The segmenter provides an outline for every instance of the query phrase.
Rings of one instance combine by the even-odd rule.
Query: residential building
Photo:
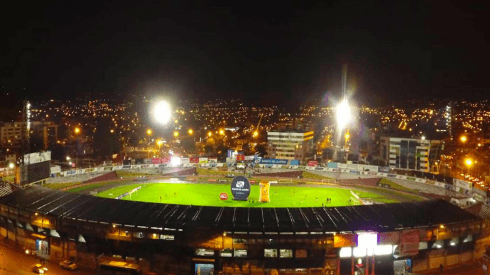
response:
[[[268,143],[268,147],[267,149],[269,158],[285,159],[290,160],[297,160],[304,161],[313,147],[313,142],[314,132],[312,131],[307,132],[297,131],[271,131],[267,133]]]
[[[26,122],[6,122],[0,125],[0,145],[4,148],[8,148],[17,149],[21,147],[22,134],[26,138],[27,134],[25,130],[26,128]],[[37,137],[41,139],[43,143],[43,149],[46,150],[56,143],[58,138],[58,125],[51,121],[35,121],[31,123],[31,128],[30,137]]]
[[[315,126],[314,122],[300,118],[293,118],[293,119],[285,121],[279,122],[276,127],[277,130],[284,131],[307,131],[307,132],[311,131],[315,132]]]
[[[410,138],[380,137],[380,153],[381,159],[389,163],[390,168],[413,170],[429,172],[430,168],[430,159],[429,155],[434,156],[441,153],[435,152],[431,155],[429,150],[436,148],[440,148],[441,141]],[[434,158],[431,159],[435,162]]]

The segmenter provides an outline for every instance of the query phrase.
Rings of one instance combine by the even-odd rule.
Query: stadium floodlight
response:
[[[337,124],[340,130],[344,129],[351,120],[352,118],[350,105],[349,107],[347,99],[344,99],[338,106],[337,104],[336,113]]]
[[[154,105],[153,110],[153,117],[155,121],[159,123],[164,124],[168,123],[170,121],[172,114],[171,108],[169,104],[165,101],[159,101]]]
[[[181,164],[181,158],[179,157],[171,157],[171,166],[173,167],[180,166]]]

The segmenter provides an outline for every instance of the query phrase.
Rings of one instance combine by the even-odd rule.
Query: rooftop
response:
[[[75,194],[36,186],[32,186],[24,189],[18,190],[0,198],[0,203],[43,214],[68,219],[86,220],[127,225],[181,229],[188,229],[193,230],[200,227],[217,228],[230,231],[241,232],[350,232],[368,230],[380,232],[394,231],[398,229],[475,221],[479,220],[478,217],[444,200],[434,200],[417,202],[339,207],[283,208],[255,208],[213,207],[149,203],[102,198],[86,195]]]

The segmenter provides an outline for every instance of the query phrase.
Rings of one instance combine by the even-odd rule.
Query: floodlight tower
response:
[[[344,149],[348,148],[347,147],[347,141],[350,137],[349,130],[347,127],[352,118],[351,109],[348,102],[347,91],[347,65],[343,65],[342,84],[342,92],[341,99],[339,103],[336,108],[336,112],[337,128],[339,135],[339,142],[343,135],[343,130],[346,129]]]

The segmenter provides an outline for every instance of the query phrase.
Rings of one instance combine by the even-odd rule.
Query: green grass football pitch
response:
[[[282,186],[270,186],[270,203],[258,203],[260,186],[252,185],[250,195],[248,201],[234,201],[231,192],[229,184],[204,184],[182,183],[144,183],[117,187],[97,194],[98,197],[115,198],[139,186],[143,187],[134,193],[123,198],[124,200],[128,200],[148,202],[190,205],[216,206],[223,207],[316,207],[324,205],[329,206],[343,206],[359,204],[352,195],[349,189],[326,187]],[[220,200],[219,195],[223,192],[228,193],[228,200],[224,201]],[[377,195],[372,195],[382,200],[388,200],[388,198]],[[326,203],[326,198],[331,198],[331,203]],[[363,192],[365,195],[369,192]]]

